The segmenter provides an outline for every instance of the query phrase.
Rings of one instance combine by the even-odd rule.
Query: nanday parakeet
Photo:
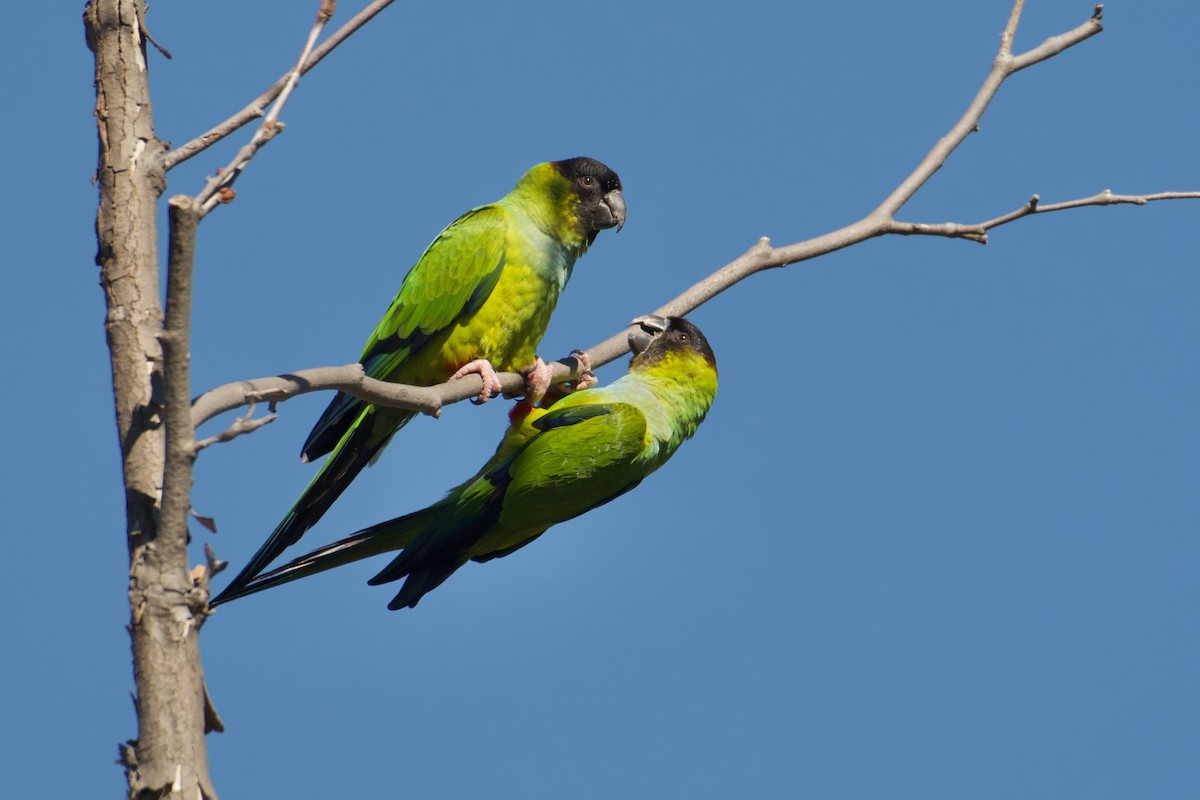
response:
[[[384,316],[371,335],[360,358],[368,377],[412,385],[433,385],[477,371],[485,381],[481,401],[499,390],[495,371],[527,371],[531,394],[541,395],[548,384],[549,368],[534,354],[576,260],[586,251],[600,230],[623,226],[626,210],[618,175],[600,162],[586,157],[534,165],[504,198],[463,214],[435,239],[412,268]],[[331,453],[303,493],[256,554],[217,599],[222,600],[241,589],[318,520],[363,468],[375,460],[397,430],[415,416],[413,412],[376,406],[339,391],[317,422],[301,450],[305,462]]]
[[[627,374],[609,386],[569,394],[545,410],[522,402],[494,455],[479,472],[428,508],[368,528],[263,575],[213,602],[223,602],[374,555],[399,550],[403,551],[369,583],[373,585],[406,579],[389,608],[415,607],[424,594],[437,587],[468,560],[482,562],[510,554],[538,537],[554,524],[576,517],[629,491],[666,462],[686,439],[693,435],[712,404],[718,384],[714,355],[701,331],[684,318],[649,318],[658,331],[656,336],[630,337],[635,354]]]

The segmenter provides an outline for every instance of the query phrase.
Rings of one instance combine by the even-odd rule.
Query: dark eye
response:
[[[677,337],[679,342],[686,344],[689,343],[690,340],[688,335],[683,333],[679,333]]]
[[[591,176],[582,176],[578,181],[581,186],[585,188],[593,188],[596,184],[596,179]]]

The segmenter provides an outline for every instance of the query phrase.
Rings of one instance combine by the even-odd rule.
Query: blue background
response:
[[[224,797],[669,797],[1177,798],[1200,795],[1200,630],[1196,594],[1200,555],[1199,203],[1183,201],[1063,212],[997,229],[989,244],[895,236],[753,278],[693,313],[719,355],[721,393],[698,437],[634,493],[559,528],[513,558],[464,568],[413,611],[387,612],[390,591],[364,585],[382,561],[362,563],[221,608],[201,637],[208,682],[229,731],[210,738],[214,781]],[[615,167],[626,185],[629,225],[602,237],[579,265],[540,350],[551,359],[598,342],[741,253],[763,234],[785,245],[853,222],[880,202],[958,118],[987,72],[1010,9],[1004,2],[654,4],[614,3],[396,4],[306,78],[282,116],[288,126],[239,181],[237,200],[205,221],[199,250],[193,354],[195,392],[233,380],[352,360],[421,249],[460,211],[501,196],[532,163],[586,153]],[[122,492],[96,267],[92,68],[75,3],[18,3],[8,10],[6,162],[3,415],[8,429],[5,536],[0,785],[9,797],[123,793],[115,745],[133,735]],[[1096,193],[1200,189],[1196,3],[1111,3],[1103,34],[1009,80],[973,135],[900,215],[904,220],[976,222],[1017,208],[1037,191],[1046,204]],[[317,3],[153,3],[149,30],[175,57],[149,56],[158,135],[181,144],[242,107],[295,61]],[[313,473],[296,454],[326,395],[286,402],[276,424],[201,455],[193,503],[221,532],[193,531],[236,566],[252,553]],[[431,502],[481,464],[500,437],[507,403],[416,420],[304,541],[313,546]],[[1031,2],[1016,38],[1019,52],[1085,21],[1090,3]],[[250,136],[249,128],[170,173],[169,193],[192,192]],[[343,1],[336,24],[358,9]]]

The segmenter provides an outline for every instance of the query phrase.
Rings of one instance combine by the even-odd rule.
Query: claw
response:
[[[526,396],[532,404],[537,404],[546,394],[551,384],[551,369],[539,356],[535,356],[535,362],[520,372],[526,380]]]
[[[572,391],[584,391],[592,388],[599,383],[598,378],[590,371],[580,375],[573,383]]]
[[[501,384],[494,368],[489,361],[482,359],[477,359],[466,364],[460,368],[451,376],[449,380],[457,380],[469,374],[478,374],[483,382],[483,387],[479,395],[471,401],[473,404],[480,405],[487,402],[491,397],[501,394],[502,390]]]
[[[570,356],[576,359],[579,365],[579,371],[581,377],[584,374],[592,372],[591,362],[589,354],[582,350],[576,349],[571,351]]]
[[[579,366],[578,375],[572,382],[571,391],[581,391],[589,389],[598,384],[598,379],[592,371],[590,356],[584,351],[576,349],[569,354],[577,360]]]

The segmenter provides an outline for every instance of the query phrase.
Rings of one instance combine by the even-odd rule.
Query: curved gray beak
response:
[[[630,325],[637,325],[647,332],[653,334],[663,333],[669,326],[669,322],[667,318],[653,314],[649,314],[639,316],[630,321]]]
[[[604,195],[601,201],[602,207],[606,208],[608,219],[602,220],[601,227],[606,228],[616,227],[618,232],[623,226],[626,219],[626,206],[622,192],[617,188]]]
[[[628,342],[631,350],[635,356],[641,354],[651,343],[655,337],[665,331],[669,325],[668,320],[663,317],[655,315],[642,315],[631,321],[630,325],[638,325],[642,330],[630,333],[628,337]]]
[[[628,337],[628,343],[631,351],[635,356],[639,355],[647,349],[652,342],[654,337],[650,334],[639,331],[630,333]]]

